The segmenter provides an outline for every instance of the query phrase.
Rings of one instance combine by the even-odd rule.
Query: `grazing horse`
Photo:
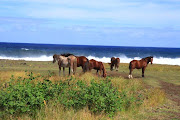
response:
[[[53,62],[54,64],[57,60],[59,67],[59,77],[61,72],[61,67],[63,67],[63,73],[65,76],[65,67],[69,67],[69,74],[70,76],[70,71],[74,72],[72,73],[75,74],[77,66],[77,58],[73,55],[69,55],[69,56],[65,54],[60,55],[54,54],[53,57]],[[65,57],[66,56],[68,57]]]
[[[100,75],[102,70],[103,72],[103,77],[106,77],[107,73],[106,75],[106,71],[105,68],[102,62],[97,61],[93,59],[89,60],[89,70],[93,69],[97,70],[97,75],[99,70],[100,70]]]
[[[115,66],[116,71],[118,71],[119,66],[120,62],[120,59],[118,58],[112,57],[111,59],[110,68],[111,72],[112,71],[114,66]]]
[[[81,66],[83,70],[83,72],[87,72],[89,68],[88,63],[86,66],[85,63],[90,61],[84,56],[76,56],[77,60],[77,67],[80,67]]]
[[[133,69],[137,68],[135,69],[141,69],[142,67],[142,77],[144,77],[144,72],[149,62],[151,62],[152,65],[153,60],[153,56],[148,56],[150,57],[143,58],[140,60],[132,60],[129,64],[129,68],[130,72],[128,77],[131,78],[133,78],[131,72],[132,74]]]

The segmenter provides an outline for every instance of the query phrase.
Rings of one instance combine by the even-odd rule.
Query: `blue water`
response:
[[[176,63],[175,64],[179,65],[179,63],[177,63],[180,58],[180,48],[165,48],[145,47],[134,47],[114,46],[98,46],[78,45],[69,45],[49,44],[37,44],[17,43],[4,43],[0,42],[0,59],[6,59],[10,58],[11,59],[15,58],[18,59],[29,58],[30,61],[32,57],[33,58],[38,58],[43,57],[41,56],[47,57],[47,62],[51,58],[53,54],[71,53],[78,56],[82,55],[85,56],[92,58],[98,58],[104,62],[108,62],[107,58],[109,58],[113,56],[128,60],[137,58],[141,58],[149,56],[154,56],[154,58],[159,59],[165,59],[172,60],[174,59]]]

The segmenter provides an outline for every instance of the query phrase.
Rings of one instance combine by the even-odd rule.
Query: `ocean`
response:
[[[115,46],[100,46],[80,45],[72,45],[52,44],[39,44],[19,43],[8,43],[0,42],[0,59],[20,60],[33,61],[52,61],[52,57],[54,54],[71,53],[77,56],[85,56],[89,59],[93,59],[107,63],[109,63],[112,56],[120,58],[120,62],[123,63],[128,63],[132,60],[134,59],[139,60],[142,58],[149,56],[154,56],[153,64],[158,64],[179,65],[180,65],[180,48],[167,48],[147,47],[135,47]]]

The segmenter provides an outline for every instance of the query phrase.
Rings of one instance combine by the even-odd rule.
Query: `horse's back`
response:
[[[133,60],[129,63],[131,64],[131,68],[132,68],[135,69],[133,68],[140,69],[144,66],[144,61],[142,60]]]
[[[93,69],[98,69],[98,61],[97,61],[93,59],[92,59],[88,62],[90,62],[90,68]]]
[[[88,59],[84,56],[76,56],[77,58],[77,63],[78,67],[81,66],[82,66],[86,63]]]

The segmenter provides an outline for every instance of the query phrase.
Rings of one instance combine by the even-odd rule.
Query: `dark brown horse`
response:
[[[118,58],[112,57],[111,59],[110,68],[111,72],[112,71],[114,66],[115,66],[116,71],[118,71],[119,66],[120,62],[120,59]]]
[[[152,65],[153,60],[153,56],[148,56],[150,57],[143,58],[140,60],[132,60],[129,64],[129,68],[130,72],[128,77],[130,78],[134,78],[132,77],[132,73],[133,69],[136,69],[134,68],[138,69],[142,69],[142,77],[144,77],[144,72],[149,62],[151,62]]]
[[[84,64],[87,62],[89,62],[89,60],[84,56],[76,56],[77,60],[77,67],[82,67],[83,71],[83,72],[87,72],[89,68],[89,66]]]
[[[102,62],[97,61],[93,59],[89,60],[89,70],[93,69],[97,70],[97,75],[99,70],[100,70],[100,75],[102,70],[103,72],[103,77],[106,77],[107,73],[106,75],[106,71],[105,68]]]

